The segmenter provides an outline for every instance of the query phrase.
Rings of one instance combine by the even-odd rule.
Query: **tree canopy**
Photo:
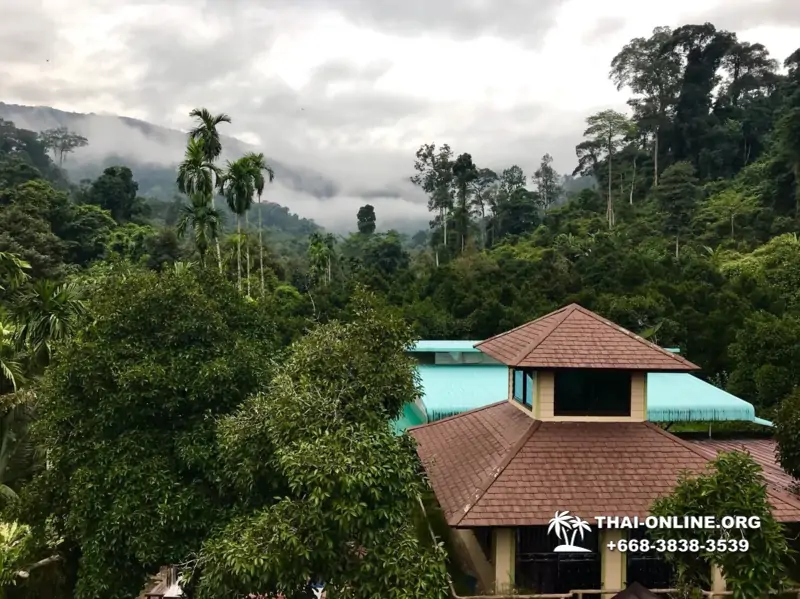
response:
[[[628,96],[627,106],[586,115],[569,174],[556,172],[562,156],[519,155],[505,163],[488,164],[476,149],[432,140],[409,152],[406,176],[427,199],[431,224],[411,236],[392,229],[381,205],[366,203],[347,218],[354,231],[336,235],[272,202],[272,182],[281,176],[270,156],[252,152],[228,156],[221,133],[236,120],[200,107],[175,168],[143,166],[110,157],[89,174],[68,158],[92,141],[69,129],[35,132],[0,119],[0,562],[0,589],[26,597],[108,599],[133,597],[162,565],[179,565],[188,598],[237,597],[254,592],[304,598],[321,581],[331,597],[443,597],[448,591],[448,555],[420,528],[426,485],[408,438],[394,435],[389,424],[419,392],[405,348],[416,339],[482,339],[504,332],[573,301],[702,365],[700,376],[754,404],[759,417],[775,419],[780,462],[796,475],[800,334],[800,49],[785,59],[783,72],[765,47],[707,23],[658,28],[627,43],[610,62],[609,82]],[[786,572],[776,556],[784,551],[753,462],[735,454],[719,459],[710,473],[681,483],[656,509],[711,514],[747,507],[766,522],[748,555],[713,557],[729,577],[736,597],[749,597],[782,584]]]

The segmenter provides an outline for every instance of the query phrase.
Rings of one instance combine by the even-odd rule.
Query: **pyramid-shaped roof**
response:
[[[408,430],[417,443],[417,451],[448,524],[457,528],[535,526],[548,524],[556,511],[567,511],[595,524],[595,516],[648,517],[653,500],[671,493],[684,470],[699,475],[718,454],[677,437],[649,422],[561,422],[536,420],[507,400]],[[779,522],[800,522],[800,499],[774,483],[765,474],[764,479],[773,515]]]
[[[509,367],[607,369],[681,372],[699,370],[699,367],[678,355],[668,351],[576,304],[572,304],[504,333],[492,337],[475,345],[479,350]]]

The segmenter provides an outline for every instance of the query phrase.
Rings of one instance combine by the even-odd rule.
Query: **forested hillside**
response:
[[[737,42],[736,36],[707,24],[657,30],[626,45],[611,63],[610,78],[630,95],[630,115],[609,111],[587,116],[585,139],[577,147],[575,177],[593,177],[596,188],[567,192],[548,155],[529,177],[516,164],[498,173],[474,164],[468,150],[430,143],[409,160],[409,176],[430,195],[431,233],[408,240],[392,233],[377,235],[369,222],[348,238],[316,235],[304,242],[314,225],[277,225],[295,236],[290,247],[268,249],[271,276],[299,291],[298,300],[323,319],[337,315],[356,281],[383,293],[414,322],[421,337],[487,337],[573,300],[667,346],[677,346],[735,393],[768,407],[793,388],[794,335],[800,328],[796,277],[800,154],[800,54],[796,52],[781,64],[763,46]],[[65,175],[52,161],[36,136],[3,123],[0,250],[17,253],[32,264],[34,277],[59,278],[111,256],[144,262],[153,268],[193,259],[191,241],[175,236],[183,199],[156,209],[138,197],[135,181],[124,167],[112,168],[93,182],[68,187]],[[246,215],[252,229],[260,209],[268,225],[286,217],[282,209],[257,203]],[[236,238],[225,236],[221,243],[233,247]],[[227,231],[234,227],[234,218],[227,218]]]
[[[470,150],[433,140],[409,155],[407,176],[429,196],[431,227],[410,239],[395,232],[377,233],[381,215],[369,204],[351,216],[359,231],[345,238],[324,232],[263,201],[278,172],[263,155],[248,152],[222,165],[220,125],[234,119],[198,108],[174,181],[180,192],[172,202],[154,203],[142,197],[135,170],[113,163],[91,181],[69,181],[61,159],[88,140],[67,128],[35,133],[0,120],[0,394],[5,400],[2,478],[6,519],[29,523],[24,557],[35,565],[11,572],[39,597],[134,597],[149,572],[167,562],[191,564],[190,597],[234,596],[258,588],[307,589],[313,571],[366,597],[381,596],[385,579],[419,590],[408,597],[443,597],[443,557],[416,537],[408,523],[417,506],[413,450],[388,433],[387,423],[414,394],[410,364],[396,360],[411,338],[481,339],[502,332],[574,301],[700,364],[705,377],[756,405],[759,416],[769,418],[800,382],[800,49],[779,62],[764,46],[742,42],[709,24],[657,29],[625,45],[610,65],[610,79],[630,96],[628,114],[609,110],[586,116],[585,137],[576,147],[576,171],[566,179],[554,172],[549,154],[528,174],[517,164],[496,172],[474,162]],[[51,466],[28,447],[31,421]],[[365,571],[354,566],[353,555],[376,557]],[[337,407],[332,430],[326,400]],[[376,496],[388,503],[371,513]],[[400,547],[399,555],[385,556],[386,547]],[[352,472],[356,462],[369,474]]]

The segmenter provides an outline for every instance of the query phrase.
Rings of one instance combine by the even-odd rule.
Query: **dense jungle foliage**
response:
[[[703,376],[756,405],[759,415],[770,419],[783,399],[787,436],[793,439],[800,342],[800,49],[779,64],[762,45],[740,42],[734,34],[707,24],[658,29],[627,44],[611,63],[610,79],[630,96],[628,114],[607,110],[587,117],[584,139],[576,148],[576,170],[564,183],[548,154],[526,174],[518,164],[496,171],[475,164],[469,149],[430,143],[409,157],[409,177],[428,194],[432,226],[414,236],[375,232],[380,216],[367,204],[352,216],[359,230],[345,239],[313,228],[279,234],[270,219],[269,185],[275,175],[263,155],[249,154],[222,166],[219,133],[231,119],[199,108],[175,182],[180,193],[173,203],[155,203],[139,196],[135,171],[114,164],[92,181],[72,182],[61,167],[65,156],[88,141],[66,130],[30,132],[0,120],[0,484],[5,521],[0,530],[4,549],[0,584],[10,596],[101,598],[135,597],[149,573],[170,562],[188,567],[187,593],[201,597],[229,597],[261,587],[303,597],[314,577],[323,577],[340,597],[441,597],[445,592],[445,557],[412,527],[423,493],[411,445],[390,433],[387,424],[416,393],[412,365],[398,358],[413,338],[482,339],[575,301],[703,366]],[[276,550],[263,560],[266,538]],[[787,463],[800,454],[786,449]]]

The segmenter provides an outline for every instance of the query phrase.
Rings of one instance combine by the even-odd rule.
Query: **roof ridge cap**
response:
[[[525,357],[531,353],[540,345],[577,309],[581,307],[576,304],[570,304],[561,310],[553,319],[554,322],[550,325],[550,329],[537,340],[527,346],[518,352],[511,361],[515,365],[520,363]]]
[[[475,344],[473,347],[477,348],[481,345],[500,337],[501,337],[537,322],[547,317],[560,313],[570,307],[572,305],[567,305],[543,315],[530,321],[526,322],[511,329],[494,335]]]
[[[527,431],[509,449],[505,456],[496,467],[477,488],[477,495],[473,501],[465,506],[461,511],[461,515],[450,525],[456,527],[469,513],[488,491],[497,479],[508,466],[513,459],[527,442],[540,427],[543,421],[538,420],[534,420]]]
[[[702,370],[698,366],[679,355],[669,351],[647,340],[640,336],[594,312],[583,307],[577,304],[573,304],[578,311],[624,334],[630,338],[651,349],[655,349],[663,355],[665,355],[685,366],[690,366],[697,370]]]

